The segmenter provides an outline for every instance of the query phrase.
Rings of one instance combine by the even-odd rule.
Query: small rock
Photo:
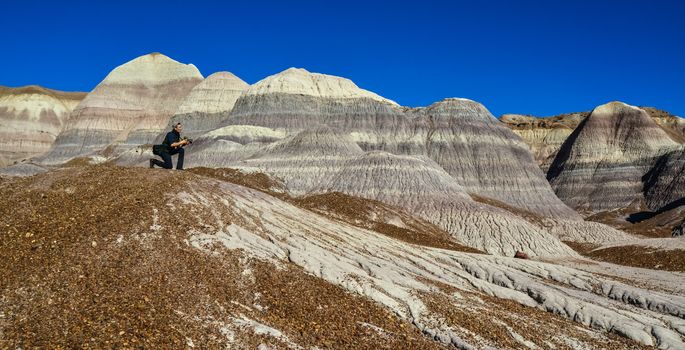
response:
[[[517,251],[514,256],[515,258],[524,259],[530,259],[530,257],[525,253],[521,251]]]
[[[92,241],[92,243],[91,244],[93,248],[97,247],[97,242],[96,241]]]

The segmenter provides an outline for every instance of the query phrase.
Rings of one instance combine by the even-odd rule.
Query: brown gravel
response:
[[[261,292],[260,303],[270,310],[263,315],[265,320],[290,336],[296,343],[306,347],[317,346],[321,348],[340,349],[436,349],[444,347],[423,336],[417,328],[393,315],[381,306],[365,298],[351,294],[334,285],[326,283],[315,277],[302,273],[292,273],[300,268],[289,267],[287,272],[274,276],[273,268],[262,263],[254,272],[257,279],[256,290]],[[384,331],[378,332],[366,324],[379,327]]]
[[[210,188],[217,183],[204,177],[227,178],[267,191],[278,191],[278,184],[271,179],[226,171],[200,175],[190,172],[127,168],[103,165],[65,168],[27,178],[0,180],[0,193],[5,203],[0,212],[0,348],[136,348],[187,348],[190,340],[196,348],[256,348],[260,343],[284,349],[288,341],[307,348],[315,346],[322,349],[434,349],[443,347],[380,305],[308,274],[296,265],[285,263],[279,268],[217,245],[205,253],[187,244],[190,229],[207,229],[198,222],[209,222],[214,213],[186,204],[175,202],[176,211],[168,209],[173,193],[190,190],[189,183]],[[627,349],[640,347],[622,338],[597,339],[579,330],[584,327],[563,318],[512,302],[454,290],[448,286],[434,283],[441,292],[421,296],[429,307],[452,326],[475,332],[489,343],[508,348],[521,348],[499,321],[543,348],[549,348],[545,340],[564,348],[552,335],[571,333],[598,348]],[[399,215],[408,228],[404,231],[383,233],[420,244],[438,244],[444,232],[433,231],[428,224],[390,207],[364,199],[335,194],[289,199],[315,212],[363,227],[384,222],[368,219],[371,212],[382,220],[392,215]],[[275,338],[235,324],[236,319],[252,320],[281,331],[288,339]],[[448,294],[459,292],[472,300],[471,307],[457,307]],[[220,220],[226,224],[242,220],[227,211]],[[234,343],[228,343],[226,329],[233,333]]]
[[[597,249],[597,245],[584,243],[568,242],[564,242],[576,251],[582,255],[592,259],[608,262],[620,265],[660,270],[685,272],[685,250],[662,250],[641,246],[623,246]]]
[[[596,213],[586,218],[586,220],[605,224],[628,233],[650,238],[662,238],[671,237],[672,231],[675,226],[682,222],[683,217],[679,210],[673,210],[658,214],[648,219],[639,222],[633,223],[626,221],[625,218],[634,213],[640,212],[646,210],[642,207],[637,208],[629,207],[619,210]]]
[[[477,194],[469,193],[469,194],[473,200],[478,202],[502,209],[510,212],[515,215],[520,217],[533,224],[540,227],[545,227],[544,222],[542,217],[534,213],[491,198],[478,195]]]
[[[87,92],[70,92],[54,90],[47,88],[35,85],[29,85],[15,88],[0,86],[0,96],[8,95],[29,94],[43,94],[52,96],[59,99],[83,100],[87,94]]]
[[[186,245],[189,229],[198,225],[196,216],[211,215],[176,202],[183,214],[172,214],[167,208],[168,194],[185,189],[189,181],[198,181],[198,176],[188,172],[122,168],[111,166],[88,166],[67,168],[31,177],[0,182],[0,191],[5,205],[0,208],[0,256],[0,348],[185,348],[191,339],[196,348],[218,348],[228,346],[221,327],[232,327],[237,348],[254,348],[262,342],[278,348],[285,347],[285,340],[256,333],[249,328],[232,326],[234,319],[246,318],[277,328],[296,344],[322,348],[387,349],[410,348],[432,349],[441,347],[424,336],[414,327],[375,303],[307,274],[299,267],[287,264],[281,269],[274,269],[273,265],[245,257],[238,251],[216,247],[211,255]],[[381,334],[364,323],[383,328]],[[162,228],[153,229],[155,222]]]
[[[198,167],[186,170],[195,174],[213,178],[223,181],[233,183],[261,191],[273,195],[280,197],[285,196],[285,187],[281,182],[263,173],[245,173],[240,171],[240,170],[228,168],[215,168]]]
[[[456,243],[450,235],[436,226],[424,220],[413,217],[401,209],[393,207],[378,201],[348,195],[338,192],[332,192],[323,194],[291,199],[291,202],[303,208],[331,218],[340,220],[355,226],[375,231],[393,238],[414,244],[457,251],[484,254],[479,250]],[[406,227],[400,227],[386,222],[392,218],[400,218]]]
[[[549,117],[537,117],[530,115],[525,115],[534,118],[517,124],[508,121],[504,123],[510,128],[514,130],[524,130],[547,129],[554,129],[558,128],[571,129],[575,129],[581,121],[589,116],[591,112],[580,112],[576,113],[567,113]]]
[[[645,107],[641,106],[641,108],[647,112],[655,121],[669,136],[672,140],[676,142],[681,144],[685,143],[685,134],[683,134],[682,125],[679,129],[678,124],[680,117],[675,116],[668,112],[664,110],[659,109],[652,107]]]
[[[587,256],[596,259],[622,265],[660,270],[685,272],[685,250],[658,250],[640,246],[625,246],[621,247],[615,247],[596,250],[588,253]]]

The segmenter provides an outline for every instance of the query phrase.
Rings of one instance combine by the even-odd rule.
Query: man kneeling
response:
[[[171,156],[177,154],[178,156],[176,170],[183,170],[184,152],[183,147],[191,142],[185,139],[181,139],[180,134],[182,127],[181,123],[176,123],[171,131],[166,136],[162,145],[161,151],[159,152],[159,156],[164,160],[163,162],[157,159],[150,159],[150,168],[154,168],[154,165],[167,169],[172,169],[173,166]]]

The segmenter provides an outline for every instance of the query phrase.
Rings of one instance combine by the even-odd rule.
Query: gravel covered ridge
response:
[[[131,168],[103,165],[65,168],[26,178],[1,180],[0,193],[7,204],[0,209],[0,255],[0,348],[227,348],[254,349],[263,344],[272,348],[367,349],[435,349],[451,342],[443,337],[449,330],[476,347],[523,348],[524,344],[545,348],[571,349],[581,345],[589,349],[644,348],[633,341],[595,330],[544,310],[488,296],[465,284],[455,283],[470,291],[423,278],[432,287],[416,295],[428,309],[422,320],[398,317],[391,309],[306,272],[286,259],[269,262],[255,258],[247,235],[243,249],[229,249],[217,241],[195,246],[191,231],[219,236],[217,225],[249,227],[250,220],[264,220],[264,225],[275,223],[270,206],[286,206],[320,225],[336,225],[330,218],[346,222],[359,219],[358,225],[368,225],[368,213],[357,198],[344,196],[301,198],[317,215],[301,210],[270,196],[189,172]],[[468,269],[490,266],[488,256],[414,246],[417,255],[405,257],[419,265],[422,255],[456,259]],[[234,180],[279,193],[267,178],[233,173]],[[382,238],[388,248],[407,244],[362,230],[356,231]],[[502,265],[514,279],[522,273]],[[550,326],[554,331],[539,335],[539,328]],[[408,228],[420,223],[401,217]],[[466,274],[464,282],[484,283]],[[348,242],[341,249],[364,249]],[[314,231],[311,242],[325,242]],[[469,345],[454,337],[452,345]],[[244,198],[253,198],[255,206],[251,208]],[[249,191],[256,197],[240,197]],[[261,234],[257,226],[251,235]],[[501,257],[500,263],[514,263]],[[258,209],[251,218],[250,208]],[[353,212],[346,204],[359,209]]]
[[[171,194],[184,188],[188,181],[198,181],[199,176],[186,172],[123,168],[108,166],[88,166],[62,169],[28,178],[0,181],[0,192],[6,203],[0,210],[2,239],[0,247],[0,348],[60,347],[77,348],[177,348],[193,346],[203,348],[233,347],[250,348],[265,344],[278,348],[297,347],[376,349],[418,348],[427,349],[441,347],[409,324],[375,303],[304,273],[301,268],[290,264],[275,269],[270,264],[246,257],[241,252],[218,247],[209,254],[187,245],[188,230],[197,225],[196,216],[171,215],[165,210]]]
[[[572,242],[564,242],[568,245],[581,254],[595,260],[609,262],[614,264],[658,270],[685,272],[685,251],[680,249],[666,250],[659,249],[635,245],[629,245],[613,247],[598,247],[597,245]]]

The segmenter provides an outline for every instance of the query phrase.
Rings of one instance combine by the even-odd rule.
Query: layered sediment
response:
[[[85,97],[86,93],[72,92],[65,92],[48,89],[38,86],[27,86],[19,88],[0,87],[0,149],[0,167],[10,165],[42,154],[48,151],[59,134],[65,126],[69,114],[81,100]]]
[[[256,83],[243,93],[223,125],[246,125],[262,127],[291,136],[305,129],[323,125],[347,135],[365,151],[379,150],[400,155],[425,156],[435,161],[470,192],[498,199],[552,217],[578,218],[574,212],[557,199],[521,139],[501,124],[480,104],[466,99],[447,99],[425,108],[407,110],[398,107],[395,103],[362,89],[345,79],[319,74],[314,74],[298,69],[290,69]]]
[[[573,113],[550,117],[542,118],[530,116],[511,114],[505,114],[499,119],[503,123],[523,139],[530,149],[536,161],[545,174],[546,173],[561,147],[564,142],[571,134],[582,120],[588,116],[590,112],[583,112],[579,113]]]
[[[217,128],[222,120],[228,117],[238,98],[249,86],[248,84],[230,72],[218,72],[209,76],[199,84],[194,87],[179,106],[171,120],[172,124],[180,121],[184,125],[183,134],[189,137],[194,138]]]
[[[579,125],[564,143],[549,170],[547,176],[558,197],[571,207],[592,212],[625,207],[637,202],[643,201],[643,177],[660,156],[678,147],[677,143],[643,110],[620,102],[612,102],[598,107]]]
[[[106,150],[107,155],[115,154],[132,147],[152,142],[168,125],[170,117],[174,114],[183,99],[203,78],[199,71],[191,64],[186,65],[173,60],[161,54],[154,53],[139,57],[116,68],[77,106],[71,114],[64,131],[59,135],[52,149],[41,161],[47,164],[59,164],[75,157],[93,154]]]
[[[644,187],[646,204],[652,211],[665,211],[685,204],[685,148],[680,148],[667,153],[660,158],[651,170],[645,177],[645,183]]]
[[[574,255],[573,251],[566,246],[555,236],[549,233],[546,228],[527,221],[508,211],[473,201],[463,186],[434,161],[425,156],[396,155],[383,151],[365,151],[346,134],[321,126],[314,129],[307,129],[278,141],[258,146],[243,146],[234,142],[230,152],[241,157],[230,162],[235,167],[264,171],[282,180],[289,193],[297,196],[338,192],[354,196],[376,200],[399,207],[434,224],[449,233],[455,241],[493,254],[513,256],[516,251],[525,251],[534,256]],[[195,162],[210,163],[217,159],[228,159],[211,146],[200,151]]]
[[[425,121],[423,123],[427,156],[434,160],[462,185],[468,192],[496,199],[529,210],[545,217],[571,219],[578,219],[577,214],[560,201],[553,193],[542,172],[536,164],[528,148],[520,138],[494,118],[484,106],[474,101],[463,99],[447,99],[419,111]]]

